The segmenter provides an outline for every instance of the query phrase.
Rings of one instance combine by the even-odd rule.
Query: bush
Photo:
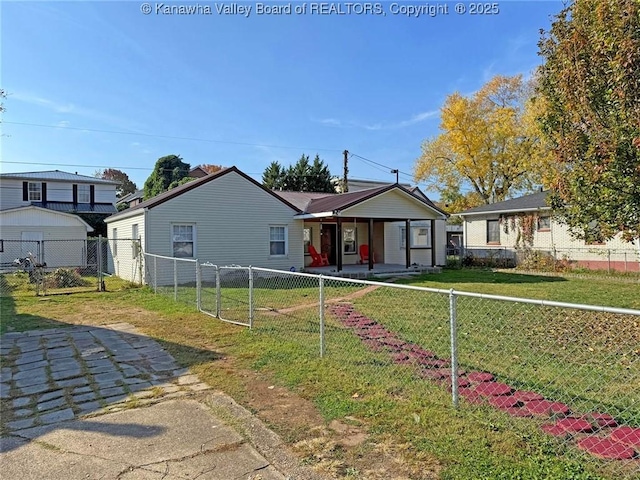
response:
[[[60,288],[75,287],[90,286],[89,282],[81,277],[76,271],[69,269],[58,268],[46,277],[45,283],[48,288]]]

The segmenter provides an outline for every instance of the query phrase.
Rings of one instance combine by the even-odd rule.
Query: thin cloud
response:
[[[393,123],[381,123],[369,124],[353,121],[344,121],[334,118],[329,118],[314,120],[316,122],[326,126],[344,128],[355,128],[373,131],[399,129],[411,126],[425,121],[438,116],[440,112],[437,110],[432,110],[430,111],[422,112],[414,115],[408,119]]]

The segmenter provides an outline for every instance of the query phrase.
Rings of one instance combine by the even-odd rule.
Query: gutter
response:
[[[491,210],[478,212],[464,213],[453,214],[453,216],[457,216],[463,218],[466,216],[485,215],[498,214],[511,213],[530,212],[544,210],[551,210],[551,207],[546,206],[544,207],[526,208],[520,209],[498,210]]]
[[[146,214],[149,208],[145,208],[137,209],[127,212],[126,210],[113,215],[104,219],[105,223],[111,223],[111,222],[129,218],[135,216],[139,214]]]

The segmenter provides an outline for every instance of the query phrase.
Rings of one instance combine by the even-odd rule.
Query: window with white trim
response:
[[[117,228],[113,228],[112,231],[112,253],[113,257],[117,257],[118,254],[117,249],[118,244],[117,237],[118,233],[117,232]]]
[[[78,203],[90,203],[90,185],[82,184],[78,184],[77,189],[77,198]]]
[[[357,254],[357,232],[356,228],[343,228],[343,250],[345,254]]]
[[[540,216],[542,217],[538,217],[538,224],[537,226],[538,230],[550,230],[551,224],[551,218],[548,216]]]
[[[28,189],[29,201],[41,201],[42,199],[42,184],[39,182],[29,182],[28,185]]]
[[[423,226],[411,226],[410,233],[410,241],[411,243],[410,248],[431,248],[431,227],[427,225]],[[406,227],[400,227],[400,249],[406,249]]]
[[[191,224],[174,224],[172,227],[172,252],[174,257],[181,258],[193,258],[195,254],[195,226]]]
[[[287,255],[288,250],[287,233],[287,226],[270,226],[269,246],[270,256],[283,256]]]
[[[133,224],[132,227],[132,256],[134,259],[138,258],[141,248],[140,242],[139,239],[139,228],[138,224]]]
[[[310,227],[305,227],[303,230],[303,237],[304,253],[305,255],[309,255],[309,245],[311,245],[312,239],[312,228]]]

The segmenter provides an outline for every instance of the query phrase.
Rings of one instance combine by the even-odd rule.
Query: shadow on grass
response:
[[[119,403],[124,408],[135,407],[140,399],[151,396],[155,399],[181,389],[190,390],[179,382],[180,376],[186,374],[185,368],[220,359],[221,355],[217,352],[152,338],[139,333],[130,324],[120,323],[107,326],[75,325],[40,316],[17,313],[16,300],[10,295],[11,289],[3,289],[0,299],[2,308],[0,346],[1,359],[0,384],[2,388],[0,399],[0,427],[2,452],[20,447],[20,442],[11,441],[12,437],[26,438],[20,432],[29,430],[29,437],[38,436],[58,428],[94,431],[98,430],[108,435],[141,438],[163,434],[164,428],[157,426],[131,424],[126,430],[117,425],[84,423],[79,417],[97,412]],[[173,358],[166,350],[173,352]],[[70,420],[76,420],[71,427]]]
[[[419,277],[420,281],[431,281],[441,283],[480,283],[503,284],[525,284],[546,283],[563,282],[568,281],[564,278],[556,276],[535,275],[515,273],[496,272],[489,269],[473,268],[466,268],[464,269],[445,269],[439,274],[430,274]]]

